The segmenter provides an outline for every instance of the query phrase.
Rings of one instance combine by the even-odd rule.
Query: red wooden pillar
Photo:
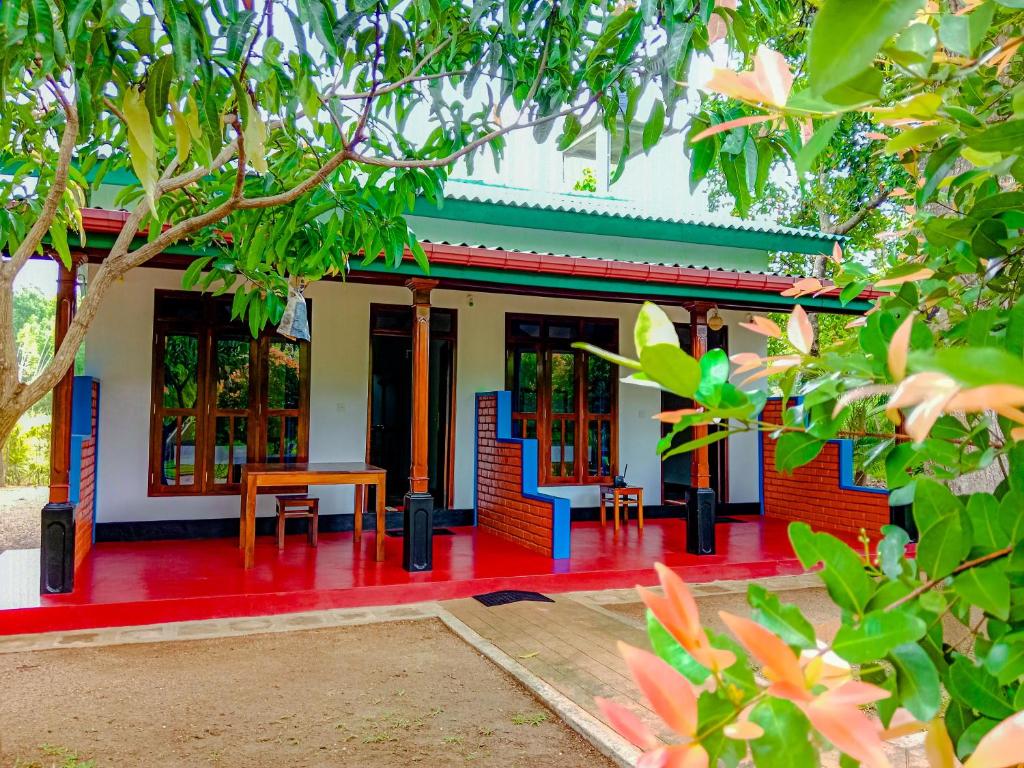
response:
[[[52,397],[50,486],[49,501],[53,503],[69,502],[70,453],[71,443],[71,418],[74,377],[74,364],[55,386]],[[76,308],[76,282],[77,270],[73,264],[71,271],[59,264],[57,287],[54,339],[54,352],[59,348],[65,338]]]
[[[691,452],[691,489],[687,507],[687,530],[686,543],[687,551],[694,554],[715,554],[715,492],[711,487],[709,453],[708,447],[704,445]],[[698,360],[708,351],[708,333],[707,318],[711,305],[699,301],[685,305],[690,314],[691,355]],[[696,424],[692,429],[691,439],[698,439],[708,434],[708,426]]]
[[[41,512],[40,593],[64,593],[72,591],[74,583],[75,543],[74,505],[70,501],[70,480],[72,412],[74,373],[73,364],[55,387],[52,394],[49,502]],[[67,334],[76,306],[77,260],[70,270],[59,264],[55,318],[54,349],[59,349]]]
[[[428,453],[429,405],[430,298],[431,290],[436,287],[438,281],[415,277],[406,283],[412,294],[413,323],[412,332],[412,396],[410,485],[405,500],[405,511],[403,529],[403,566],[410,571],[432,570],[433,499],[429,492]]]

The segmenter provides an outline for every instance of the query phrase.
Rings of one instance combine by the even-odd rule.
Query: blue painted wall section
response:
[[[97,380],[88,376],[75,376],[73,383],[71,426],[71,457],[69,475],[69,497],[71,502],[77,505],[81,500],[83,442],[92,437],[93,421],[93,405],[92,400],[94,383],[98,386]],[[95,522],[99,488],[96,482],[98,469],[99,451],[98,417],[93,473],[93,522]],[[93,530],[93,538],[95,542],[95,524]],[[97,393],[97,410],[99,405]]]
[[[496,438],[499,443],[519,444],[521,452],[521,474],[520,493],[525,498],[550,504],[552,512],[552,550],[554,559],[565,559],[570,557],[571,549],[570,503],[568,499],[540,492],[537,483],[539,475],[538,456],[538,443],[536,439],[516,438],[512,436],[512,422],[511,391],[481,392],[476,395],[477,424],[479,424],[480,398],[494,396],[496,401]],[[475,522],[478,514],[477,482],[474,482],[474,510]],[[478,455],[479,443],[477,440],[474,459],[474,473],[476,473],[479,462]]]

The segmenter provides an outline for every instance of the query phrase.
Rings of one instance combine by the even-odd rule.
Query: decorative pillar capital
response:
[[[430,305],[430,294],[433,289],[437,287],[438,283],[437,279],[431,279],[418,277],[407,280],[405,286],[413,293],[413,305]]]

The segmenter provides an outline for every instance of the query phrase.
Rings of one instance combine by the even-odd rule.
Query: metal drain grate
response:
[[[552,599],[537,592],[513,590],[503,590],[472,596],[478,601],[486,607],[492,607],[520,601],[545,602],[555,602]]]

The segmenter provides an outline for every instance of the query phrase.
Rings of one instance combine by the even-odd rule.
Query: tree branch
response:
[[[921,585],[906,595],[887,606],[884,610],[890,611],[917,598],[917,597],[933,588],[945,580],[945,579],[971,569],[991,562],[1011,554],[1014,549],[1012,545],[963,563],[957,567],[947,576],[931,580]]]
[[[830,233],[838,235],[846,235],[863,221],[870,212],[878,208],[891,194],[891,190],[883,189],[877,195],[867,202],[864,206],[843,222],[831,228]]]
[[[54,178],[38,217],[24,239],[8,261],[0,267],[0,275],[5,280],[13,280],[14,277],[37,250],[44,236],[50,227],[66,190],[70,167],[79,129],[78,113],[73,101],[68,99],[57,85],[51,80],[51,88],[64,110],[66,123],[60,144]]]

